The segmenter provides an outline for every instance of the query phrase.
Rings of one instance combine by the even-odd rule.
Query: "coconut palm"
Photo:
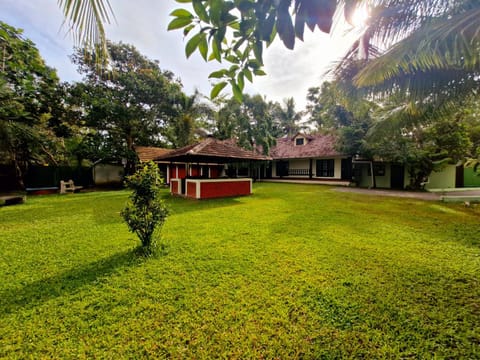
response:
[[[89,48],[93,46],[99,46],[105,54],[107,52],[106,47],[106,38],[104,24],[110,23],[114,16],[109,0],[58,0],[59,5],[64,14],[65,19],[64,23],[73,35],[76,45]]]
[[[480,2],[476,0],[462,0],[458,1],[440,0],[409,1],[405,0],[374,0],[366,2],[372,5],[370,18],[360,40],[356,45],[357,53],[363,51],[360,66],[356,66],[357,72],[351,70],[352,50],[337,69],[337,74],[342,78],[353,77],[357,86],[367,88],[374,93],[388,95],[399,92],[416,101],[425,101],[442,103],[447,100],[460,98],[480,87],[479,77],[480,67]],[[361,48],[361,44],[369,46]]]
[[[280,126],[283,130],[284,133],[288,136],[292,136],[299,132],[302,128],[299,123],[302,117],[302,112],[297,112],[295,108],[295,102],[294,97],[283,99],[283,106],[278,106],[277,108],[276,115],[280,122]]]

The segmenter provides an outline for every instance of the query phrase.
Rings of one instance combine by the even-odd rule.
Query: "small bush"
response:
[[[164,223],[168,215],[168,210],[160,196],[160,191],[163,180],[160,176],[157,165],[153,162],[149,162],[141,169],[134,174],[126,178],[126,186],[133,190],[125,207],[122,211],[121,215],[127,223],[129,230],[137,235],[141,241],[142,251],[146,254],[151,253],[155,247],[156,243],[153,237],[155,230],[160,230]]]

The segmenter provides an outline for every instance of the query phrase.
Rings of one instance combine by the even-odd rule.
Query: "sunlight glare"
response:
[[[362,27],[366,25],[369,17],[369,13],[366,7],[367,6],[361,6],[356,9],[352,16],[351,21],[352,25],[355,27]]]

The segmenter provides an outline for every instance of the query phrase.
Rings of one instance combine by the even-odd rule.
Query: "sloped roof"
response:
[[[172,151],[168,153],[155,158],[156,161],[176,161],[189,162],[200,161],[223,162],[239,161],[258,160],[271,160],[271,158],[239,147],[230,140],[223,141],[212,138],[208,138],[201,142],[178,149]]]
[[[288,137],[277,139],[277,145],[270,150],[270,155],[274,160],[281,159],[306,158],[337,156],[343,155],[334,148],[337,142],[337,138],[332,135],[325,135],[321,134],[313,135],[308,135],[298,134],[293,137]],[[295,146],[295,138],[299,136],[303,137],[309,140],[303,145]]]
[[[146,161],[154,160],[156,157],[164,155],[172,151],[171,149],[167,149],[155,147],[135,146],[135,151],[141,163],[142,162],[148,162]]]

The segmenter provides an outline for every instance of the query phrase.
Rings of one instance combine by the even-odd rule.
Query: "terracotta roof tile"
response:
[[[159,156],[154,160],[172,160],[176,158],[187,157],[195,158],[196,157],[201,158],[201,157],[243,160],[270,160],[270,158],[239,147],[229,140],[221,141],[213,138],[209,138],[201,142],[174,150],[164,155]]]
[[[276,146],[271,149],[270,154],[273,159],[309,158],[333,156],[343,155],[335,149],[337,138],[332,135],[300,135],[308,140],[305,145],[295,145],[295,139],[299,133],[295,137],[281,138],[277,140]]]
[[[156,157],[164,155],[172,151],[171,149],[167,149],[155,147],[154,147],[135,146],[135,151],[141,163],[142,162],[146,162],[155,159]]]

